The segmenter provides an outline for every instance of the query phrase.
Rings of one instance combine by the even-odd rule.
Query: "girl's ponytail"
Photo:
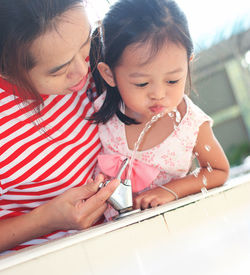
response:
[[[120,108],[122,103],[122,99],[118,90],[117,87],[112,87],[107,84],[102,78],[97,67],[99,62],[105,62],[103,55],[103,45],[101,31],[99,26],[94,31],[92,35],[91,43],[90,56],[90,65],[92,73],[95,83],[98,96],[104,91],[106,91],[106,96],[103,104],[99,110],[91,116],[88,120],[93,121],[93,123],[106,123],[116,114],[121,121],[126,124],[138,124],[135,120],[128,117],[120,111]]]
[[[105,90],[105,86],[104,81],[101,76],[97,68],[98,63],[104,61],[103,54],[103,48],[101,40],[100,27],[97,27],[94,31],[92,35],[91,42],[90,55],[90,64],[92,75],[94,79],[97,91],[98,96],[99,95]]]

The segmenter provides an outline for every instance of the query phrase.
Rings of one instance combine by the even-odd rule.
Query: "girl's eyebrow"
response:
[[[71,63],[74,58],[74,56],[72,59],[65,63],[61,65],[55,67],[48,71],[48,74],[53,74],[65,67]],[[90,27],[88,37],[86,41],[81,45],[80,49],[82,48],[89,42],[90,38],[90,37],[92,30],[91,25]]]
[[[129,74],[129,77],[135,78],[138,77],[143,77],[150,76],[148,74],[140,73],[137,72]]]
[[[150,75],[148,74],[136,72],[134,73],[129,74],[129,77],[135,78],[138,77],[146,77]],[[181,72],[183,72],[183,68],[177,68],[173,70],[166,73],[166,75],[173,74]]]

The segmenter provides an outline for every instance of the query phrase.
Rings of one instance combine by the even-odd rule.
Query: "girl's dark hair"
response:
[[[0,0],[0,74],[12,83],[21,88],[18,92],[22,100],[33,99],[33,107],[35,108],[44,102],[43,100],[39,93],[38,93],[29,79],[28,75],[28,71],[32,69],[36,64],[36,62],[30,53],[30,48],[34,40],[51,28],[55,27],[56,21],[63,13],[72,8],[78,4],[82,4],[84,0]]]
[[[90,61],[92,66],[93,76],[97,84],[97,88],[99,95],[105,88],[107,92],[105,100],[99,111],[94,114],[91,118],[95,123],[106,123],[115,113],[123,123],[128,124],[137,123],[136,121],[128,117],[120,111],[122,100],[117,87],[112,87],[102,80],[95,64],[102,61],[109,65],[112,71],[117,66],[126,47],[134,43],[141,43],[150,42],[151,48],[151,54],[150,58],[156,54],[162,47],[166,41],[181,45],[186,49],[188,61],[191,56],[193,51],[193,44],[190,35],[186,17],[175,1],[169,0],[120,0],[114,4],[106,15],[102,23],[102,26],[94,32],[91,48],[90,57]],[[189,84],[191,85],[190,69],[189,71]]]

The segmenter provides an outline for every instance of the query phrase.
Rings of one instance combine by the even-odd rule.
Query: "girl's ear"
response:
[[[104,80],[106,81],[109,86],[114,87],[116,86],[115,80],[112,72],[110,68],[106,63],[102,62],[100,62],[97,67],[99,71],[99,72]]]

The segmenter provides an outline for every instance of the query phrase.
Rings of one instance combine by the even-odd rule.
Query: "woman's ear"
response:
[[[104,80],[106,81],[109,86],[114,87],[116,86],[115,80],[113,74],[113,73],[110,68],[106,63],[102,62],[100,62],[97,67],[99,71],[99,72]]]
[[[189,62],[192,62],[193,61],[195,56],[194,57],[194,53],[192,53],[189,59]]]

